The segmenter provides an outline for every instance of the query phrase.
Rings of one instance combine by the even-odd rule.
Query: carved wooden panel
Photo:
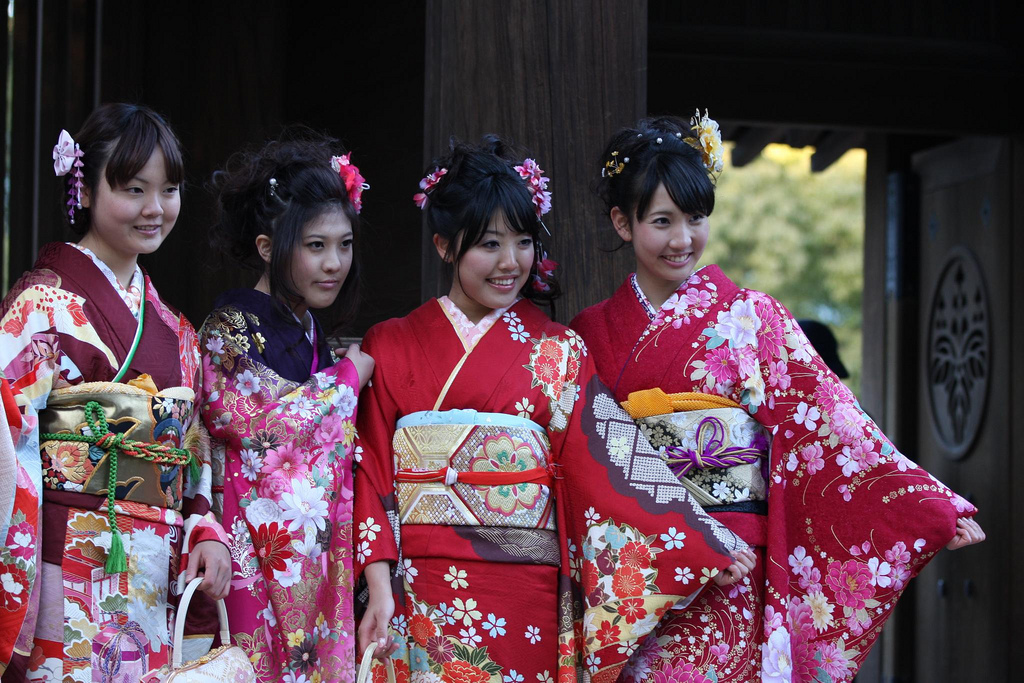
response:
[[[952,249],[933,291],[926,362],[931,413],[938,440],[951,458],[958,459],[966,456],[975,440],[983,418],[992,364],[989,302],[983,275],[975,257],[968,249],[959,246]]]

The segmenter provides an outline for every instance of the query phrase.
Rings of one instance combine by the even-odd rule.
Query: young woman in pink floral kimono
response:
[[[604,155],[599,190],[617,234],[634,248],[637,269],[611,298],[583,311],[571,324],[584,338],[600,375],[678,477],[714,517],[760,551],[756,568],[736,586],[712,586],[685,610],[669,612],[624,669],[625,680],[737,683],[753,681],[847,681],[853,678],[907,582],[943,547],[958,548],[984,539],[972,506],[897,451],[811,346],[791,314],[773,297],[735,285],[713,264],[697,268],[707,241],[714,202],[714,177],[722,168],[722,150],[717,123],[698,113],[689,124],[672,117],[643,121],[614,135]]]
[[[351,507],[354,425],[358,392],[372,371],[373,361],[354,345],[337,361],[311,310],[329,307],[339,298],[349,314],[356,301],[357,270],[353,256],[364,180],[335,141],[301,131],[268,144],[257,152],[238,154],[216,178],[220,215],[214,230],[215,241],[229,256],[258,272],[255,287],[224,292],[200,332],[206,399],[201,412],[214,440],[214,458],[223,479],[223,520],[232,556],[232,591],[227,600],[233,639],[249,653],[261,681],[328,682],[354,678]]]

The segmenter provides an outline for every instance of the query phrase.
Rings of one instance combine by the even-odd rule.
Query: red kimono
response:
[[[581,339],[523,299],[512,306],[479,338],[466,338],[439,300],[430,300],[405,318],[390,320],[369,330],[362,348],[376,359],[375,375],[360,399],[355,504],[356,574],[380,559],[393,564],[396,611],[390,627],[402,646],[394,656],[400,679],[467,681],[575,681],[586,669],[595,681],[615,681],[628,657],[670,607],[688,602],[729,559],[727,549],[743,546],[737,537],[710,520],[649,448],[631,420],[599,384]],[[686,566],[689,577],[681,581],[678,569]]]
[[[770,438],[770,459],[764,470],[768,502],[751,501],[750,491],[738,491],[726,468],[700,471],[711,496],[729,504],[710,508],[711,514],[761,551],[757,568],[738,586],[708,589],[685,611],[670,614],[628,663],[626,679],[645,680],[656,672],[673,681],[851,681],[908,581],[954,536],[957,517],[974,514],[975,508],[898,452],[816,353],[788,311],[770,296],[736,286],[713,264],[698,271],[655,311],[631,277],[611,298],[582,312],[571,324],[585,339],[601,376],[620,402],[636,391],[659,388],[668,393],[699,392],[727,397],[742,405]]]

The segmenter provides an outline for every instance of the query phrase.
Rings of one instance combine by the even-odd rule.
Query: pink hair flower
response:
[[[533,201],[538,218],[549,212],[551,208],[551,192],[546,189],[550,181],[548,177],[543,176],[543,171],[534,159],[526,158],[521,165],[513,167],[526,182]]]
[[[425,208],[429,192],[439,183],[441,179],[448,171],[446,168],[441,167],[428,174],[419,183],[422,192],[414,194],[413,199],[418,208],[422,210]]]
[[[333,156],[330,161],[331,168],[336,172],[343,181],[350,200],[357,214],[362,211],[361,196],[363,191],[370,189],[370,186],[366,183],[357,166],[350,162],[351,153],[339,156]]]

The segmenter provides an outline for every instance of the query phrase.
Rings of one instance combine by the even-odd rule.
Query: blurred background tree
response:
[[[781,301],[797,318],[812,318],[829,325],[838,340],[840,357],[851,374],[846,382],[855,393],[860,389],[863,268],[865,150],[853,149],[822,173],[810,173],[810,157],[814,150],[773,144],[766,147],[758,158],[742,168],[733,168],[728,160],[718,182],[709,242],[702,263],[717,263],[736,284],[766,292]]]

